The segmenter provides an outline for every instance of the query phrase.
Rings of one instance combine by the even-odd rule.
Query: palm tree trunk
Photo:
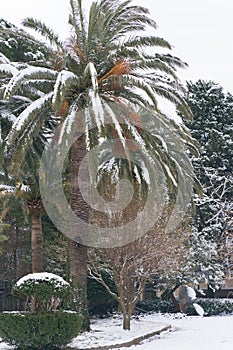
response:
[[[79,234],[79,227],[74,227],[74,230],[77,230],[77,240],[75,241],[69,240],[69,255],[70,277],[71,282],[73,287],[75,291],[74,298],[76,305],[78,313],[79,311],[84,317],[83,326],[83,330],[89,330],[90,328],[89,316],[87,304],[87,246],[82,244],[82,238]],[[80,137],[80,138],[76,140],[72,146],[71,180],[71,208],[76,215],[87,224],[88,222],[88,217],[89,209],[88,204],[84,199],[80,190],[78,180],[78,175],[81,162],[84,157],[86,153],[86,145],[84,137]]]
[[[28,205],[31,219],[31,249],[32,269],[32,273],[38,272],[42,272],[44,270],[43,263],[43,242],[42,229],[42,225],[41,218],[42,208],[38,208],[29,207]]]

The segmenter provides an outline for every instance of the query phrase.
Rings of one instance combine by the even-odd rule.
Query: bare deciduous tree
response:
[[[121,247],[104,249],[93,249],[89,251],[89,264],[90,276],[102,284],[110,294],[119,304],[119,308],[123,315],[123,329],[130,330],[130,321],[136,305],[144,290],[146,282],[156,274],[162,274],[172,269],[177,270],[177,266],[182,260],[184,256],[184,252],[182,242],[187,238],[188,232],[186,226],[183,222],[176,228],[174,232],[170,233],[166,231],[166,226],[169,215],[165,211],[153,228],[140,238],[131,243]],[[107,271],[112,275],[115,285],[114,291],[105,281],[101,273],[103,269]]]

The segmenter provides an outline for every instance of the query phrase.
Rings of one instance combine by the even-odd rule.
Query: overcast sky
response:
[[[233,94],[233,0],[134,0],[134,4],[143,5],[149,9],[152,17],[157,23],[159,28],[156,35],[164,38],[170,42],[174,47],[173,54],[185,61],[189,64],[189,68],[185,71],[179,71],[179,75],[181,79],[195,81],[199,79],[212,80],[222,85],[225,90]],[[8,0],[3,2],[2,0],[0,16],[17,25],[18,25],[23,18],[30,16],[40,19],[50,26],[64,38],[68,35],[68,29],[67,22],[69,10],[69,0]],[[84,0],[85,8],[91,3],[91,0]]]

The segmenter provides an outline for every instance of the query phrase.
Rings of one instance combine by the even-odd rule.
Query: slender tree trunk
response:
[[[123,329],[126,330],[130,330],[131,320],[132,313],[128,306],[129,305],[124,305],[123,301],[121,302],[120,303],[120,307],[123,317]]]
[[[123,314],[123,329],[126,330],[130,330],[130,326],[131,316],[130,316],[127,314]]]
[[[40,207],[34,208],[28,205],[31,219],[31,249],[32,269],[32,273],[38,272],[42,272],[44,270],[43,263],[43,244],[42,225],[41,218],[42,208]]]
[[[69,240],[69,255],[70,277],[71,282],[75,292],[74,298],[77,306],[77,310],[84,316],[83,330],[90,330],[90,325],[89,316],[87,304],[87,246],[82,244],[82,238],[79,234],[79,227],[75,227],[72,229],[77,230],[77,240],[75,241]],[[76,140],[72,146],[71,180],[71,208],[76,215],[86,224],[88,224],[88,213],[89,215],[88,205],[82,196],[79,186],[78,179],[79,170],[81,162],[84,157],[86,153],[86,145],[84,137],[81,137]]]

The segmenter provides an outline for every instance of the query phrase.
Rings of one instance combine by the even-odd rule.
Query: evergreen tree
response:
[[[200,158],[193,161],[196,173],[203,187],[204,197],[198,200],[195,219],[195,226],[199,233],[216,244],[218,253],[219,261],[227,273],[232,267],[232,251],[229,242],[232,242],[232,221],[233,209],[232,205],[233,189],[233,178],[232,174],[233,164],[233,95],[224,92],[222,87],[211,81],[204,81],[200,80],[195,83],[188,83],[188,91],[187,100],[194,116],[194,122],[189,124],[192,135],[200,143]]]
[[[1,53],[7,57],[10,61],[33,64],[34,65],[38,65],[44,64],[47,60],[48,56],[51,55],[51,52],[46,45],[33,37],[25,31],[21,29],[10,23],[2,18],[0,18],[0,57]]]

